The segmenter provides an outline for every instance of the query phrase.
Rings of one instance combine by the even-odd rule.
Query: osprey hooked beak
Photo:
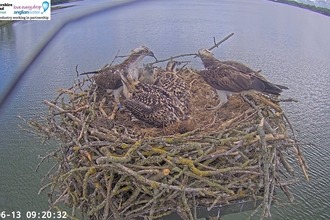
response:
[[[150,56],[154,58],[155,58],[156,62],[157,61],[159,60],[157,59],[152,51],[149,51],[148,56]]]

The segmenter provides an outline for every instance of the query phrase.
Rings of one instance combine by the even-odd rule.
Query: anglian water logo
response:
[[[49,7],[50,3],[49,5],[49,2],[45,1],[42,3],[42,6],[44,10],[45,13]]]
[[[0,0],[0,20],[50,20],[51,10],[50,8],[51,6],[50,0],[49,1],[39,0],[28,0],[30,1],[22,0],[6,0],[6,2],[3,2],[3,0]]]

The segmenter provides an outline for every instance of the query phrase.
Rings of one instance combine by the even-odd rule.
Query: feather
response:
[[[219,105],[214,108],[218,109],[222,106],[227,103],[227,98],[228,97],[224,98],[224,94],[238,93],[253,92],[259,92],[276,95],[280,95],[283,89],[289,89],[285,86],[277,85],[270,82],[265,79],[262,75],[243,64],[235,61],[221,61],[215,58],[213,54],[206,49],[199,50],[199,55],[204,65],[205,69],[200,71],[199,73],[204,80],[206,82],[215,89],[216,89],[220,98],[222,98]]]
[[[147,123],[157,127],[165,127],[176,122],[181,120],[184,116],[180,108],[175,104],[177,104],[172,98],[169,93],[162,88],[158,86],[144,83],[134,80],[130,74],[121,73],[122,81],[124,85],[124,93],[127,94],[127,99],[123,103],[126,108],[137,118]]]
[[[127,73],[131,73],[135,79],[139,79],[138,72],[138,67],[140,62],[144,57],[149,56],[155,57],[152,51],[148,47],[144,46],[140,46],[133,50],[131,52],[127,59],[125,59],[122,63],[115,65],[106,67],[99,70],[88,72],[80,75],[93,74],[98,74],[92,77],[96,84],[101,88],[106,89],[110,89],[114,90],[115,101],[119,104],[119,97],[121,93],[123,84],[122,83],[120,73],[124,72]]]
[[[164,89],[173,99],[173,100],[176,104],[181,110],[184,115],[185,115],[187,119],[189,116],[189,108],[190,94],[188,89],[183,79],[178,76],[176,72],[176,69],[180,62],[172,60],[170,60],[167,65],[166,67],[166,71],[164,72],[157,71],[156,76],[156,80],[155,85],[156,85]]]

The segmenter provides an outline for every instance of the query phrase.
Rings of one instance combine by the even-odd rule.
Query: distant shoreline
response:
[[[15,21],[9,20],[0,20],[0,28],[2,28],[2,27],[12,23]]]
[[[51,4],[52,6],[60,4],[69,3],[79,1],[81,0],[51,0]]]
[[[330,16],[330,9],[322,7],[320,7],[312,5],[301,3],[295,1],[289,0],[269,0],[269,1],[281,3],[298,7],[305,9],[322,14],[328,16]]]

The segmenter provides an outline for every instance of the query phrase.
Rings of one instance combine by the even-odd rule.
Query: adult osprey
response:
[[[126,97],[126,100],[124,100],[123,104],[136,118],[155,126],[160,127],[165,127],[178,121],[180,121],[184,118],[184,114],[180,108],[176,104],[169,94],[162,88],[152,84],[143,83],[139,81],[134,80],[131,74],[121,73],[122,81],[124,85],[124,93]]]
[[[261,92],[278,96],[284,89],[288,89],[288,87],[283,86],[270,83],[261,75],[257,72],[253,70],[241,63],[233,61],[225,61],[223,62],[215,58],[213,53],[206,49],[200,49],[198,52],[201,59],[204,65],[205,69],[200,71],[199,73],[206,82],[216,90],[220,99],[220,103],[211,109],[218,110],[228,102],[227,96],[234,93],[240,93]]]
[[[140,63],[143,58],[147,56],[151,56],[155,58],[154,54],[148,47],[144,46],[140,46],[135,49],[131,51],[130,55],[122,63],[104,68],[94,71],[84,73],[80,75],[93,74],[98,74],[92,78],[95,82],[100,88],[107,89],[112,89],[113,91],[115,101],[119,108],[121,105],[119,99],[121,94],[123,90],[123,87],[120,74],[121,72],[130,73],[133,78],[137,80],[139,77],[139,73],[138,68]],[[114,118],[115,112],[117,109],[115,105],[114,110],[110,118]]]

